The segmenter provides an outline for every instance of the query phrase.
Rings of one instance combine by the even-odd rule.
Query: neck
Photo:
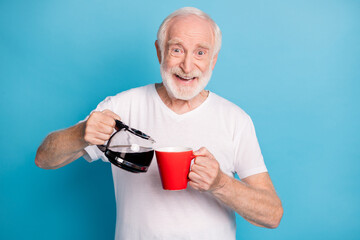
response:
[[[177,114],[183,114],[189,112],[193,110],[199,106],[205,101],[209,94],[209,92],[205,90],[202,90],[198,95],[193,98],[189,100],[182,100],[171,97],[167,92],[166,89],[162,83],[160,83],[155,85],[156,87],[157,92],[164,103],[164,104]]]

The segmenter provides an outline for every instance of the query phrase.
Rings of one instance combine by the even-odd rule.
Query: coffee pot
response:
[[[147,172],[153,158],[154,153],[153,144],[156,142],[151,137],[144,133],[136,129],[130,127],[125,124],[119,120],[115,120],[116,124],[115,128],[116,130],[105,145],[96,145],[105,155],[112,164],[127,171],[135,173]]]

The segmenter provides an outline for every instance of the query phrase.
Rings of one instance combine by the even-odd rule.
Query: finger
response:
[[[214,159],[212,159],[202,158],[194,163],[191,168],[191,171],[193,171],[202,177],[203,181],[206,182],[212,181],[212,179],[216,178],[220,169],[219,163]]]
[[[200,190],[199,191],[201,190],[200,185],[192,181],[189,181],[189,185],[196,190]]]
[[[115,128],[116,123],[114,118],[113,117],[106,114],[102,113],[102,115],[99,120],[100,123],[101,121],[101,123],[111,127],[114,128]]]
[[[200,174],[201,172],[205,172],[206,171],[206,167],[198,164],[196,163],[194,163],[191,167],[191,171],[195,171],[193,172]]]
[[[103,141],[107,141],[110,137],[111,136],[110,134],[106,134],[98,132],[88,132],[85,136],[85,140],[93,140],[95,139]]]
[[[112,134],[114,130],[114,128],[112,126],[106,125],[102,123],[98,123],[100,124],[97,124],[96,128],[96,132],[107,134]]]
[[[189,180],[193,181],[194,182],[200,182],[201,180],[201,176],[197,173],[193,171],[190,171],[189,175],[188,176]]]
[[[105,141],[109,140],[109,139],[111,136],[111,134],[99,133],[98,133],[93,137],[99,140]]]
[[[208,184],[212,182],[213,182],[214,176],[215,175],[211,170],[204,168],[196,168],[191,170],[192,174],[193,173],[190,178],[190,173],[189,175],[189,179],[192,179],[195,182],[204,184]]]
[[[105,144],[105,143],[110,137],[110,135],[98,133],[99,134],[86,134],[84,138],[87,143],[91,145],[101,145]]]
[[[105,145],[105,143],[106,141],[101,140],[97,139],[93,139],[95,140],[91,140],[89,143],[88,141],[89,145]]]
[[[99,121],[99,120],[92,118],[86,122],[86,126],[85,133],[94,134],[98,132],[101,133],[108,134],[112,134],[114,130],[114,127],[108,125],[104,123]],[[112,119],[111,121],[113,121]]]
[[[189,174],[189,180],[200,185],[208,184],[207,183],[207,178],[206,178],[200,174],[196,173],[192,171]]]
[[[95,111],[93,112],[92,112],[87,121],[87,125],[95,125],[95,126],[99,123],[101,123],[109,126],[114,128],[115,126],[115,122],[113,118],[107,115],[102,112]]]
[[[213,159],[208,158],[210,157],[199,156],[195,158],[193,166],[195,164],[200,166],[207,167],[212,160]]]
[[[101,112],[113,118],[114,119],[121,120],[121,118],[115,113],[107,109],[106,109]]]
[[[195,156],[202,157],[200,156],[204,157],[213,158],[213,155],[209,152],[207,148],[203,147],[202,147],[196,151],[193,152]]]

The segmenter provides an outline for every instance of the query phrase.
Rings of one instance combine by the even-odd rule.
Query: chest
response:
[[[203,146],[208,149],[220,164],[221,170],[232,177],[234,170],[234,145],[231,132],[228,125],[223,117],[214,114],[210,111],[197,111],[183,116],[175,117],[167,112],[159,106],[155,106],[148,103],[146,107],[142,106],[135,107],[135,109],[130,109],[124,114],[124,119],[129,125],[138,129],[146,133],[156,140],[154,148],[170,146],[178,146],[189,147],[196,151]]]

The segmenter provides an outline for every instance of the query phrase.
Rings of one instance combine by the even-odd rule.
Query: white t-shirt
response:
[[[119,115],[124,123],[134,128],[141,130],[156,140],[155,147],[174,146],[190,147],[195,150],[205,147],[211,152],[219,163],[222,171],[233,178],[236,172],[241,179],[251,175],[267,171],[259,146],[252,121],[248,115],[239,107],[211,92],[206,100],[197,108],[180,116],[171,110],[163,103],[156,90],[155,85],[151,84],[146,86],[129,90],[107,98],[97,106],[96,111],[108,109]],[[234,212],[215,198],[211,194],[197,191],[188,186],[187,190],[175,191],[163,190],[155,156],[147,172],[138,174],[130,173],[111,164],[115,191],[117,215],[115,239],[135,240],[140,239],[150,240],[155,239],[187,239],[195,239],[220,240],[235,239],[236,228]],[[83,157],[89,161],[100,159],[108,161],[102,152],[95,146],[90,146],[85,149],[88,154]]]

